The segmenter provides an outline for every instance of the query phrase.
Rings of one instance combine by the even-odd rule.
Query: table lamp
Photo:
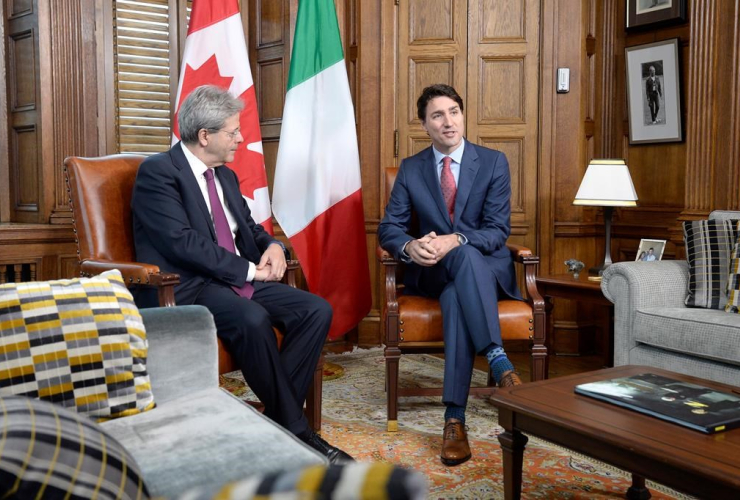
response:
[[[604,260],[600,267],[591,268],[588,274],[601,276],[604,270],[612,263],[611,254],[611,227],[613,208],[618,207],[636,206],[638,198],[632,182],[628,168],[623,159],[595,159],[590,162],[573,202],[574,205],[603,207],[605,230],[605,253]]]

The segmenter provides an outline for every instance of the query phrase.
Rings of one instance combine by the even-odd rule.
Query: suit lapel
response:
[[[470,194],[472,187],[480,166],[477,153],[473,145],[466,141],[460,168],[455,204],[455,222],[457,222],[462,214]]]
[[[422,160],[421,173],[423,178],[442,217],[450,228],[452,227],[448,212],[444,200],[442,193],[433,151],[431,147],[427,149],[427,153]]]
[[[179,168],[182,181],[185,188],[190,191],[193,198],[198,206],[202,216],[206,218],[213,239],[216,239],[216,234],[210,212],[202,194],[200,187],[184,154],[181,148],[185,146],[180,142],[170,149],[170,154],[174,165]]]

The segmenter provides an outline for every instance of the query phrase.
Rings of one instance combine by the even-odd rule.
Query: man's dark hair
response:
[[[423,89],[422,93],[417,101],[417,113],[420,120],[424,122],[426,118],[426,111],[428,103],[433,99],[437,97],[448,97],[455,101],[459,106],[462,113],[463,109],[463,100],[454,88],[446,84],[440,84],[434,84]]]

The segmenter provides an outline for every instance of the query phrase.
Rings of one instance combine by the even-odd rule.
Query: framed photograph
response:
[[[662,25],[683,22],[686,20],[686,0],[626,0],[626,28],[630,29],[648,27],[654,27],[659,24]]]
[[[678,64],[678,38],[626,48],[626,82],[628,101],[630,144],[666,142],[679,142],[683,139],[681,117],[680,74]]]
[[[642,239],[638,248],[635,261],[643,261],[647,262],[656,261],[661,261],[667,240]]]

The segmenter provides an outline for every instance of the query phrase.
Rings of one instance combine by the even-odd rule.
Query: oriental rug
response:
[[[344,368],[341,376],[323,382],[322,436],[329,442],[343,449],[360,461],[377,461],[388,462],[422,471],[428,479],[430,499],[503,499],[502,457],[497,435],[504,430],[497,425],[497,410],[483,398],[470,397],[466,418],[473,459],[457,467],[445,467],[439,459],[444,408],[440,398],[428,397],[403,398],[399,406],[399,432],[386,432],[386,399],[384,389],[385,368],[382,348],[326,356],[326,360]],[[522,499],[622,499],[630,484],[629,473],[531,436],[524,455]],[[443,373],[443,360],[430,355],[404,355],[401,359],[401,386],[441,386]],[[222,386],[246,399],[254,399],[244,384],[239,371],[222,377]],[[647,482],[654,499],[687,499],[692,498],[654,483]],[[473,382],[485,385],[486,373],[476,370]]]

